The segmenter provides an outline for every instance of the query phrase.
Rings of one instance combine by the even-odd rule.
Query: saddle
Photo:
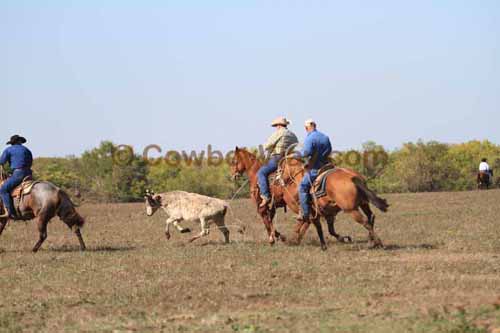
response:
[[[30,194],[33,187],[39,181],[34,181],[31,176],[29,176],[24,178],[21,184],[14,188],[11,192],[11,197],[14,199],[22,197],[26,195]]]
[[[329,175],[337,171],[337,170],[336,166],[330,163],[329,163],[322,166],[318,172],[318,175],[312,186],[311,190],[311,194],[317,198],[320,198],[326,196],[326,181]]]

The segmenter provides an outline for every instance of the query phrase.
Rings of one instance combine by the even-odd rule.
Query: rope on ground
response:
[[[233,227],[233,225],[238,227],[237,232],[244,235],[246,230],[246,228],[242,220],[237,217],[231,205],[234,200],[244,187],[248,184],[249,180],[247,179],[234,194],[228,203],[228,207],[232,217],[235,221],[239,223],[239,226],[237,223],[229,226]]]

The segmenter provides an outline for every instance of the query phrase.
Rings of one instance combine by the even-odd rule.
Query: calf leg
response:
[[[222,233],[226,244],[229,243],[229,235],[230,233],[228,229],[225,224],[225,220],[224,216],[221,215],[214,218],[214,221],[217,226]]]
[[[171,218],[171,217],[166,220],[166,222],[165,235],[168,241],[171,237],[171,235],[169,229],[170,229],[170,225],[173,224],[175,225],[177,229],[181,228],[178,226],[178,222],[179,220],[175,218]]]
[[[209,230],[208,225],[206,218],[200,218],[201,230],[201,232],[197,235],[191,238],[189,242],[192,242],[200,238],[208,235],[209,234]]]

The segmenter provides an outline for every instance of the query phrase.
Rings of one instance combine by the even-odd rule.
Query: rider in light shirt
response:
[[[479,171],[482,172],[491,174],[491,169],[488,163],[486,158],[483,158],[479,166]]]

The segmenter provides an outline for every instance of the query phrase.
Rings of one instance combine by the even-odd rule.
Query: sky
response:
[[[240,146],[255,146],[265,141],[272,132],[271,121],[282,114],[292,121],[291,128],[304,140],[304,119],[315,118],[319,130],[329,135],[336,149],[359,148],[365,141],[374,141],[390,149],[421,139],[457,143],[476,139],[500,142],[500,1],[494,0],[388,1],[267,0],[257,1],[151,1],[84,1],[0,0],[0,139],[7,141],[12,134],[25,135],[35,156],[57,156],[78,155],[105,140],[131,145],[139,153],[149,144],[158,144],[164,150],[203,150],[208,144],[225,151]]]

